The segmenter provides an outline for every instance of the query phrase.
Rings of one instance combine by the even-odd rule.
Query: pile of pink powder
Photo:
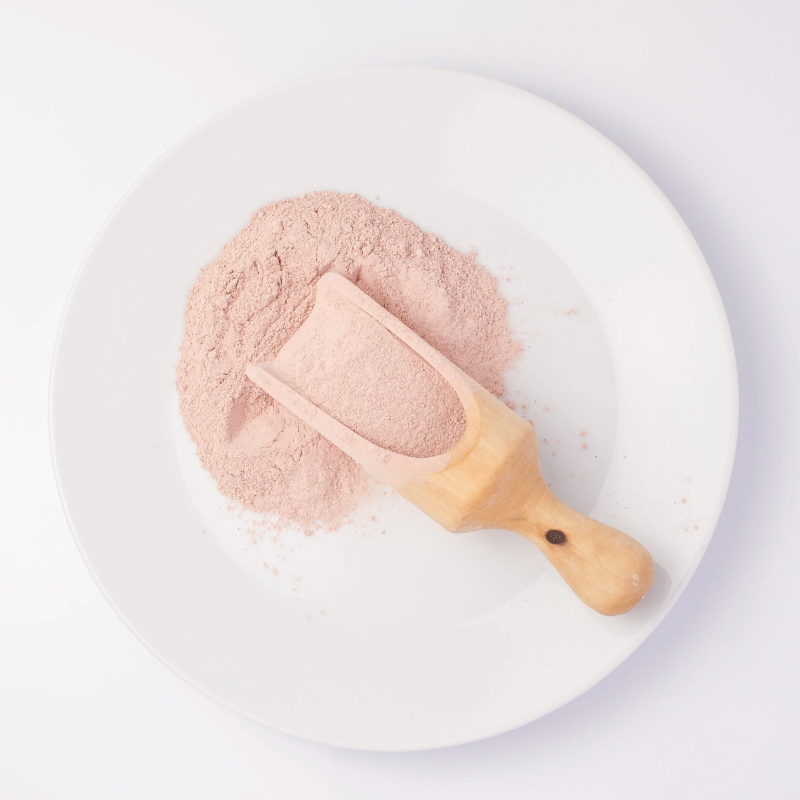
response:
[[[269,368],[273,375],[358,435],[389,451],[417,458],[425,458],[450,452],[462,438],[466,423],[465,410],[456,393],[443,376],[379,322],[350,301],[338,295],[323,297],[317,292],[314,307],[308,318],[282,349]]]
[[[272,361],[312,311],[317,279],[330,270],[349,279],[498,397],[505,391],[503,374],[520,350],[508,331],[506,302],[497,291],[495,279],[473,260],[393,211],[377,207],[357,195],[319,192],[266,206],[255,213],[249,225],[226,244],[216,259],[203,269],[188,298],[177,381],[182,416],[202,462],[224,494],[255,511],[274,513],[280,521],[336,527],[370,489],[371,481],[356,463],[251,383],[244,373],[248,362]],[[436,442],[410,438],[401,418],[388,415],[384,427],[372,421],[373,439],[402,442],[407,455],[430,455]],[[445,394],[430,407],[449,408]],[[382,372],[392,375],[391,363]],[[440,391],[432,382],[429,391]]]

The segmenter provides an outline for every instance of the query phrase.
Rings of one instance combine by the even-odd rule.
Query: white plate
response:
[[[146,646],[187,681],[230,708],[278,729],[321,742],[378,750],[425,749],[476,740],[531,722],[587,690],[629,655],[657,625],[682,591],[704,552],[723,504],[734,457],[737,420],[736,368],[727,321],[713,279],[690,233],[666,199],[636,165],[592,128],[535,96],[489,80],[443,71],[392,68],[344,72],[307,80],[256,97],[215,118],[171,150],[131,190],[103,228],[84,263],[63,320],[52,379],[51,420],[53,453],[64,507],[87,565],[114,608]],[[342,532],[305,537],[288,530],[275,537],[249,535],[247,516],[233,510],[201,469],[175,409],[174,373],[186,294],[200,270],[263,203],[320,189],[356,192],[400,212],[460,249],[476,248],[481,261],[500,277],[516,334],[528,345],[524,357],[508,377],[510,394],[536,421],[543,471],[559,495],[580,509],[639,537],[658,563],[656,585],[640,605],[622,618],[602,618],[582,605],[530,544],[513,533],[489,531],[457,536],[444,532],[408,505],[387,494]]]

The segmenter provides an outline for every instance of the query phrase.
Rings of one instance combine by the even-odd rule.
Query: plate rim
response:
[[[103,596],[120,619],[149,652],[180,678],[207,697],[239,715],[279,732],[323,745],[369,752],[418,752],[458,746],[498,736],[539,720],[584,694],[605,679],[635,652],[661,623],[682,595],[706,553],[726,503],[736,457],[739,426],[739,381],[735,349],[728,319],[717,284],[701,249],[687,224],[659,186],[631,156],[590,124],[566,109],[538,95],[508,83],[466,71],[416,66],[369,66],[327,71],[284,83],[243,99],[215,114],[177,140],[146,168],[124,193],[113,207],[93,238],[74,276],[62,309],[52,351],[48,381],[47,425],[50,456],[60,503],[73,540],[88,571]],[[63,335],[73,302],[92,256],[114,217],[152,172],[188,141],[223,118],[273,95],[325,78],[364,75],[368,73],[412,73],[451,76],[476,82],[541,107],[569,121],[629,167],[680,230],[692,250],[705,282],[710,287],[717,319],[722,331],[730,383],[727,389],[731,403],[731,427],[727,438],[728,448],[722,463],[721,500],[709,517],[706,535],[698,540],[697,548],[680,581],[676,582],[662,606],[633,638],[622,653],[589,679],[544,707],[533,716],[523,715],[510,722],[485,728],[479,736],[472,734],[422,746],[384,746],[315,737],[260,718],[255,714],[224,699],[191,678],[159,652],[124,614],[94,568],[83,546],[70,512],[59,469],[54,432],[54,414],[56,373],[63,342]]]

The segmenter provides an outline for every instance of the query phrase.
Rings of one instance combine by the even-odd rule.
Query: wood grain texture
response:
[[[452,451],[450,464],[443,470],[424,479],[398,486],[400,493],[453,533],[498,527],[518,532],[537,546],[583,602],[601,614],[614,615],[628,611],[645,595],[654,580],[654,564],[649,552],[631,536],[577,512],[559,500],[547,486],[540,472],[535,429],[484,389],[475,390],[467,417],[468,427],[479,432],[467,452]]]
[[[354,459],[372,475],[385,482],[451,532],[501,528],[521,533],[541,550],[581,600],[600,614],[615,615],[628,611],[646,594],[654,579],[654,563],[648,551],[631,536],[576,512],[558,499],[547,486],[540,472],[534,426],[521,418],[370,297],[341,276],[328,272],[317,284],[316,304],[327,303],[335,296],[342,297],[367,312],[441,374],[459,396],[466,413],[465,430],[459,443],[450,452],[427,458],[414,458],[385,450],[355,433],[283,381],[268,362],[248,365],[247,373],[251,380]]]

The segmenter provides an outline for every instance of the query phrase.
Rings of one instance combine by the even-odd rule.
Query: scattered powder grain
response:
[[[181,413],[202,464],[216,480],[221,491],[251,510],[275,513],[283,522],[339,524],[368,490],[372,482],[352,460],[250,382],[244,371],[249,362],[272,361],[312,311],[317,279],[329,270],[345,276],[495,395],[505,392],[503,374],[520,350],[508,332],[506,301],[497,293],[496,280],[467,254],[462,254],[393,211],[376,207],[357,195],[319,192],[266,206],[255,213],[249,225],[226,244],[216,259],[203,269],[188,298],[177,380]],[[434,450],[442,444],[422,428],[411,438],[393,444],[418,456],[421,444]],[[362,434],[382,445],[392,426],[388,419],[385,433],[377,424]],[[403,390],[394,399],[403,404]]]

